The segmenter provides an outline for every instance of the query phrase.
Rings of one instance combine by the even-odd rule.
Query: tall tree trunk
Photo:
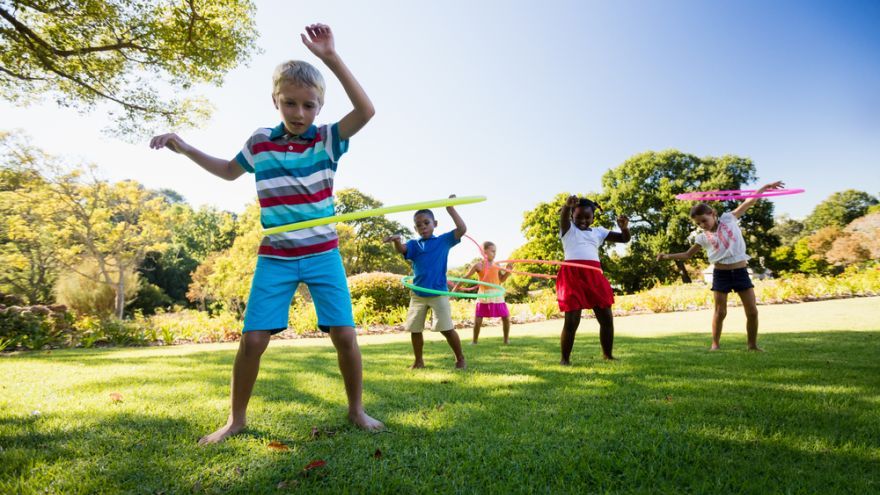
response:
[[[125,292],[124,271],[120,269],[119,278],[116,287],[115,310],[116,316],[120,319],[122,319],[124,314],[125,298]]]
[[[680,260],[676,260],[675,263],[680,273],[681,277],[683,283],[688,284],[693,283],[687,271],[684,261]]]

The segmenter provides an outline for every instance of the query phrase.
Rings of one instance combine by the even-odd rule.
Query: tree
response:
[[[109,183],[95,178],[93,169],[77,168],[70,172],[54,174],[48,177],[57,223],[57,235],[62,242],[61,257],[67,268],[113,288],[115,295],[114,315],[123,318],[126,301],[126,275],[138,267],[148,252],[161,249],[169,236],[163,198],[156,197],[135,181]],[[97,266],[97,273],[77,271],[82,260],[94,262]],[[88,171],[92,172],[90,180],[82,180]]]
[[[38,1],[0,0],[0,97],[19,104],[28,104],[42,96],[52,96],[59,105],[88,110],[100,102],[113,102],[117,124],[113,130],[121,135],[146,133],[155,124],[170,127],[191,125],[204,119],[211,110],[204,100],[190,97],[178,98],[168,94],[179,94],[200,83],[221,84],[226,72],[246,62],[256,50],[255,9],[250,0],[171,0],[160,2],[141,0],[94,0]]]
[[[211,253],[228,249],[234,240],[236,224],[235,215],[212,207],[204,207],[194,210],[188,204],[176,201],[169,201],[167,193],[163,191],[161,195],[165,200],[169,217],[170,239],[164,250],[147,253],[139,271],[146,282],[155,286],[177,303],[186,303],[188,289],[193,280],[191,275],[196,269]]]
[[[241,314],[244,310],[250,290],[250,284],[254,273],[259,245],[263,237],[260,219],[260,204],[255,201],[249,205],[239,219],[237,226],[237,234],[232,244],[228,249],[208,257],[196,270],[188,295],[189,300],[203,304],[209,301],[218,301],[228,310]]]
[[[398,222],[390,220],[381,215],[348,222],[343,226],[337,226],[340,239],[340,248],[347,274],[354,275],[360,273],[378,271],[403,274],[409,273],[409,266],[401,256],[382,241],[388,235],[408,235],[410,230]],[[368,209],[379,208],[383,206],[380,201],[354,188],[338,190],[335,194],[336,213],[341,214]]]
[[[826,227],[835,227],[842,228],[857,218],[865,215],[870,207],[878,204],[877,198],[865,192],[851,189],[832,194],[824,201],[815,207],[812,213],[805,219],[804,224],[807,230],[812,233]]]
[[[59,246],[56,232],[53,226],[53,210],[47,184],[34,167],[38,164],[52,162],[56,160],[30,144],[26,137],[19,134],[0,133],[0,290],[23,296],[32,304],[51,302],[53,289],[61,266],[58,250]]]
[[[803,222],[790,218],[787,214],[779,215],[775,220],[775,224],[770,232],[778,237],[782,246],[793,246],[805,233],[805,227]]]

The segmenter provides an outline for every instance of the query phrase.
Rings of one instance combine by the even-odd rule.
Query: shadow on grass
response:
[[[344,425],[345,401],[334,352],[330,347],[270,347],[265,356],[251,408],[249,433],[220,446],[197,448],[194,439],[220,424],[227,411],[228,382],[235,350],[126,358],[125,366],[137,368],[82,382],[77,393],[96,394],[137,384],[160,392],[145,399],[159,412],[166,400],[187,402],[166,417],[158,412],[109,412],[97,420],[70,413],[57,418],[75,427],[45,427],[53,418],[0,418],[4,479],[22,481],[5,487],[51,488],[66,492],[161,491],[272,492],[281,480],[301,490],[328,492],[438,492],[569,493],[615,491],[763,493],[768,492],[866,492],[880,487],[880,368],[875,357],[879,333],[855,332],[767,334],[760,340],[767,353],[749,353],[737,348],[742,336],[728,335],[724,352],[706,353],[707,336],[689,335],[655,338],[618,337],[614,345],[619,362],[601,361],[595,332],[581,331],[575,344],[574,367],[558,367],[558,341],[554,338],[515,337],[509,347],[492,338],[465,348],[470,370],[453,371],[451,353],[445,342],[425,342],[427,369],[410,371],[411,349],[408,343],[364,346],[365,400],[369,412],[387,422],[389,433],[367,434]],[[279,439],[292,447],[287,453],[270,453],[264,444]],[[83,357],[113,367],[112,350]],[[302,469],[312,459],[327,459],[327,467],[306,474]],[[198,389],[199,398],[161,392],[173,388]],[[51,363],[52,356],[30,356]]]

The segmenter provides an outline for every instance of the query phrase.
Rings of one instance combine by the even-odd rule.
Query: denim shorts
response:
[[[319,330],[328,333],[331,326],[354,327],[351,300],[344,268],[338,248],[333,250],[313,256],[291,260],[259,256],[257,262],[245,314],[243,332],[259,330],[270,330],[273,334],[287,329],[290,306],[295,292],[299,283],[305,283],[308,287],[316,309]]]
[[[743,291],[755,287],[750,279],[747,268],[736,268],[738,269],[724,270],[714,269],[713,274],[711,290],[726,293]]]

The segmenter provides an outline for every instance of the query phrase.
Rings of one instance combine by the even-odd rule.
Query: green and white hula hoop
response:
[[[390,206],[358,211],[325,217],[273,227],[263,230],[263,235],[270,235],[334,223],[338,223],[394,213],[440,207],[444,207],[474,203],[485,201],[486,196],[467,196],[461,197],[446,198],[422,202]]]
[[[430,289],[419,287],[413,284],[413,276],[406,276],[401,279],[402,284],[406,287],[413,290],[434,295],[442,295],[467,298],[491,298],[502,297],[505,293],[505,289],[499,285],[481,281],[470,279],[455,277],[448,277],[448,280],[461,283],[471,283],[496,289],[495,291],[479,294],[445,291]]]

